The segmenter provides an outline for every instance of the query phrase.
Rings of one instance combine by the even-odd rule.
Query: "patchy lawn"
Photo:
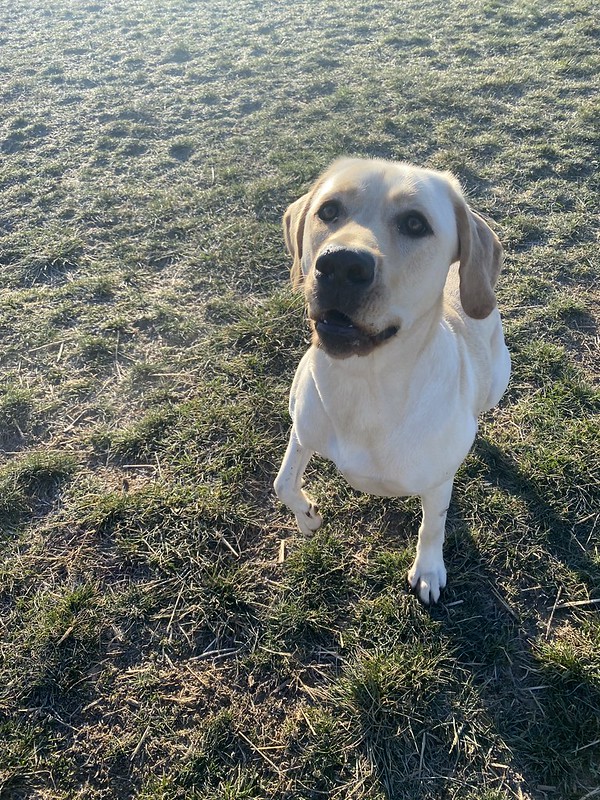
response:
[[[600,527],[598,160],[599,25],[592,3],[583,0],[354,3],[220,1],[22,2],[4,5],[0,26],[0,333],[0,797],[48,800],[126,798],[409,800],[580,800],[600,796]],[[491,216],[508,253],[498,293],[515,370],[503,405],[484,419],[478,440],[457,478],[446,547],[449,587],[431,611],[406,592],[405,574],[414,553],[420,506],[413,500],[382,500],[352,492],[329,464],[315,461],[307,474],[328,522],[311,540],[304,540],[270,490],[288,436],[287,391],[307,339],[300,298],[291,294],[280,217],[333,157],[346,153],[406,160],[456,172],[473,207]]]

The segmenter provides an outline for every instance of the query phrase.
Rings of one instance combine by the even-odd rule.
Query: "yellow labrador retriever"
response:
[[[276,495],[294,512],[299,529],[307,535],[322,524],[314,504],[302,489],[302,477],[313,452],[332,460],[353,488],[382,496],[420,496],[423,513],[414,562],[407,579],[423,602],[437,601],[446,581],[443,548],[446,516],[455,474],[476,436],[478,415],[496,405],[505,391],[511,370],[493,289],[502,263],[502,248],[494,232],[467,205],[455,178],[449,174],[381,160],[343,159],[335,162],[303,197],[289,207],[283,220],[287,247],[293,258],[292,281],[303,285],[314,341],[298,366],[291,390],[290,409],[293,425],[286,454],[275,482]]]

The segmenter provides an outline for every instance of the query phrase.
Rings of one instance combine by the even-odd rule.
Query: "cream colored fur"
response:
[[[466,456],[476,435],[478,415],[496,405],[506,388],[511,368],[493,290],[502,260],[501,244],[483,219],[469,209],[455,180],[450,174],[421,169],[408,164],[375,160],[345,159],[334,163],[307,194],[290,206],[284,220],[285,241],[293,259],[292,280],[305,288],[309,318],[318,319],[318,282],[314,263],[327,248],[347,248],[371,253],[376,265],[374,281],[353,320],[372,335],[390,328],[398,333],[376,345],[370,353],[340,358],[330,356],[315,333],[312,345],[299,364],[291,389],[290,412],[293,423],[288,447],[275,484],[276,495],[294,512],[300,530],[308,535],[322,524],[312,499],[302,490],[302,475],[314,452],[332,460],[349,483],[358,490],[382,496],[420,496],[423,510],[415,560],[408,574],[409,583],[424,603],[436,602],[446,582],[443,549],[445,522],[455,473]],[[416,240],[402,235],[396,223],[398,215],[412,209],[426,216],[432,233]],[[316,212],[331,199],[343,206],[344,214],[335,224],[325,224]]]

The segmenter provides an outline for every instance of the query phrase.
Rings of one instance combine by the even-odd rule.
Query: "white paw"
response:
[[[322,523],[322,517],[317,512],[316,506],[311,502],[307,511],[299,514],[295,515],[298,527],[303,534],[309,535],[318,529]]]
[[[408,574],[408,580],[411,587],[416,593],[423,603],[428,604],[437,602],[440,595],[440,590],[444,588],[446,584],[446,571],[442,556],[433,556],[427,557],[423,554],[417,556]]]

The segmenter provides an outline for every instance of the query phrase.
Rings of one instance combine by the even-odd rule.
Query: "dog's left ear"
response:
[[[284,215],[283,222],[283,230],[286,247],[293,259],[293,263],[290,272],[290,277],[294,288],[299,287],[303,278],[302,263],[302,252],[304,232],[307,211],[314,192],[310,191],[288,207]]]
[[[482,319],[488,316],[496,305],[494,287],[500,271],[503,259],[503,248],[497,236],[480,216],[471,210],[462,196],[456,196],[454,201],[459,243],[459,263],[460,297],[462,306],[467,315],[476,319]]]

